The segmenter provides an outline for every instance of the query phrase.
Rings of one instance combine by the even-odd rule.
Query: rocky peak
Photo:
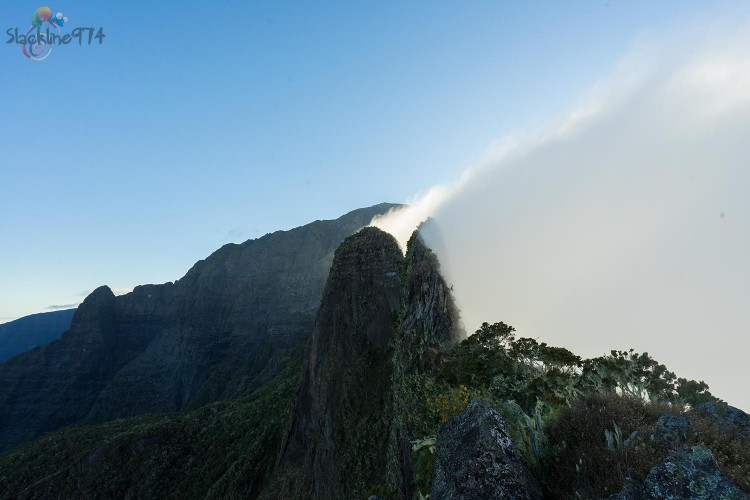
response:
[[[290,428],[281,461],[282,466],[294,478],[282,495],[292,497],[310,495],[319,498],[349,498],[383,476],[385,465],[385,443],[383,437],[388,430],[384,417],[390,383],[389,349],[393,336],[393,317],[399,306],[399,287],[398,270],[403,258],[395,238],[375,228],[366,228],[346,239],[336,251],[323,297],[310,340],[309,353],[294,406]]]
[[[79,333],[91,335],[91,334],[106,335],[109,331],[111,325],[114,320],[115,312],[115,302],[116,298],[111,289],[107,286],[101,286],[89,294],[79,306],[74,315],[69,332],[64,335],[68,336],[75,335]]]
[[[408,242],[405,264],[404,283],[403,282],[400,332],[410,351],[422,354],[429,349],[445,351],[460,340],[462,333],[459,321],[459,314],[452,295],[452,288],[447,284],[440,271],[440,265],[437,257],[431,249],[427,247],[419,231],[415,231]]]

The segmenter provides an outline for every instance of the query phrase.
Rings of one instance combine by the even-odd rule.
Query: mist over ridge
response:
[[[750,346],[746,331],[750,316],[746,298],[750,297],[750,202],[747,198],[750,118],[750,24],[720,34],[700,39],[685,37],[657,46],[640,46],[618,64],[612,74],[597,86],[590,99],[546,132],[514,138],[467,171],[452,185],[436,186],[411,201],[410,206],[373,220],[373,224],[394,234],[403,245],[405,236],[427,216],[436,220],[439,238],[427,227],[424,236],[439,256],[455,292],[466,330],[471,332],[483,321],[504,321],[516,326],[520,334],[567,347],[584,356],[598,355],[618,347],[647,351],[680,375],[707,381],[716,395],[748,410],[750,398],[740,382],[748,377],[745,354]]]

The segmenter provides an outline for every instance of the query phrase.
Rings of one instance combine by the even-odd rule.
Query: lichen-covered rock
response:
[[[475,399],[469,404],[464,412],[453,417],[440,428],[437,438],[437,454],[434,483],[430,496],[431,500],[530,499],[542,498],[541,487],[523,465],[516,447],[509,435],[504,421],[498,412]]]
[[[685,442],[691,429],[691,424],[686,416],[666,414],[661,416],[655,425],[651,435],[651,439],[670,447],[681,445]]]
[[[750,438],[750,415],[737,408],[731,406],[724,403],[716,402],[707,402],[701,404],[694,408],[693,413],[700,416],[710,419],[723,432],[741,436],[745,438]]]
[[[648,499],[660,500],[675,499],[748,499],[747,495],[723,476],[711,451],[699,446],[674,450],[664,462],[653,467],[645,479],[643,486],[644,497]]]

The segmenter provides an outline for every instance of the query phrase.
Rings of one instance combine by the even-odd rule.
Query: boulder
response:
[[[699,446],[681,448],[673,451],[664,462],[653,467],[645,479],[643,486],[644,497],[648,499],[745,499],[749,497],[722,474],[714,457],[710,450]]]
[[[510,437],[503,419],[498,412],[476,399],[469,404],[464,412],[452,418],[441,427],[438,433],[434,484],[430,495],[431,500],[514,499],[537,499],[542,498],[541,488],[522,463],[517,449]]]

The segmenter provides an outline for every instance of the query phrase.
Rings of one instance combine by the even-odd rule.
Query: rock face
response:
[[[403,379],[408,374],[437,368],[444,356],[464,335],[450,288],[442,276],[437,256],[425,244],[420,230],[413,234],[408,243],[402,272],[401,305],[395,343],[392,383],[393,420],[389,437],[388,462],[388,487],[401,498],[410,500],[413,496],[412,446],[410,441],[415,438],[410,430],[409,415],[414,411],[407,396],[402,390]]]
[[[366,228],[344,240],[336,253],[310,341],[309,352],[293,411],[290,429],[281,460],[281,467],[291,474],[291,479],[279,497],[292,498],[355,498],[371,485],[382,480],[385,469],[387,419],[386,410],[390,379],[390,358],[393,334],[393,318],[399,308],[399,270],[403,257],[396,241],[389,235],[375,228]]]
[[[699,446],[695,446],[688,448],[683,448],[673,451],[665,462],[652,468],[644,482],[643,489],[643,497],[648,499],[663,500],[680,498],[685,499],[748,499],[747,495],[736,486],[729,482],[721,473],[715,459],[710,451]]]
[[[64,331],[68,331],[75,309],[64,310],[30,315],[11,322],[0,325],[0,364],[12,357],[36,347],[41,346],[59,339]]]
[[[430,498],[438,500],[451,499],[542,499],[542,493],[539,485],[523,466],[518,452],[509,435],[502,417],[494,410],[477,400],[473,400],[462,413],[453,417],[440,428],[437,438],[437,455],[435,467],[435,478]]]
[[[417,349],[421,355],[431,348],[443,352],[447,351],[464,336],[460,323],[458,311],[454,303],[450,287],[445,281],[440,271],[440,267],[437,257],[426,245],[419,232],[415,232],[409,240],[405,262],[405,273],[402,294],[402,304],[400,328],[400,335],[408,343],[411,350]],[[424,358],[417,360],[423,368],[429,368]]]
[[[115,298],[106,286],[92,293],[77,310],[69,331],[57,342],[29,351],[0,366],[0,451],[66,425],[82,422],[98,422],[150,412],[161,413],[193,408],[208,402],[236,396],[261,385],[279,371],[296,345],[310,335],[336,247],[347,237],[370,222],[373,216],[385,212],[394,205],[383,204],[352,212],[334,221],[319,221],[288,231],[279,231],[239,245],[229,243],[195,266],[177,283],[140,286],[128,295]]]

